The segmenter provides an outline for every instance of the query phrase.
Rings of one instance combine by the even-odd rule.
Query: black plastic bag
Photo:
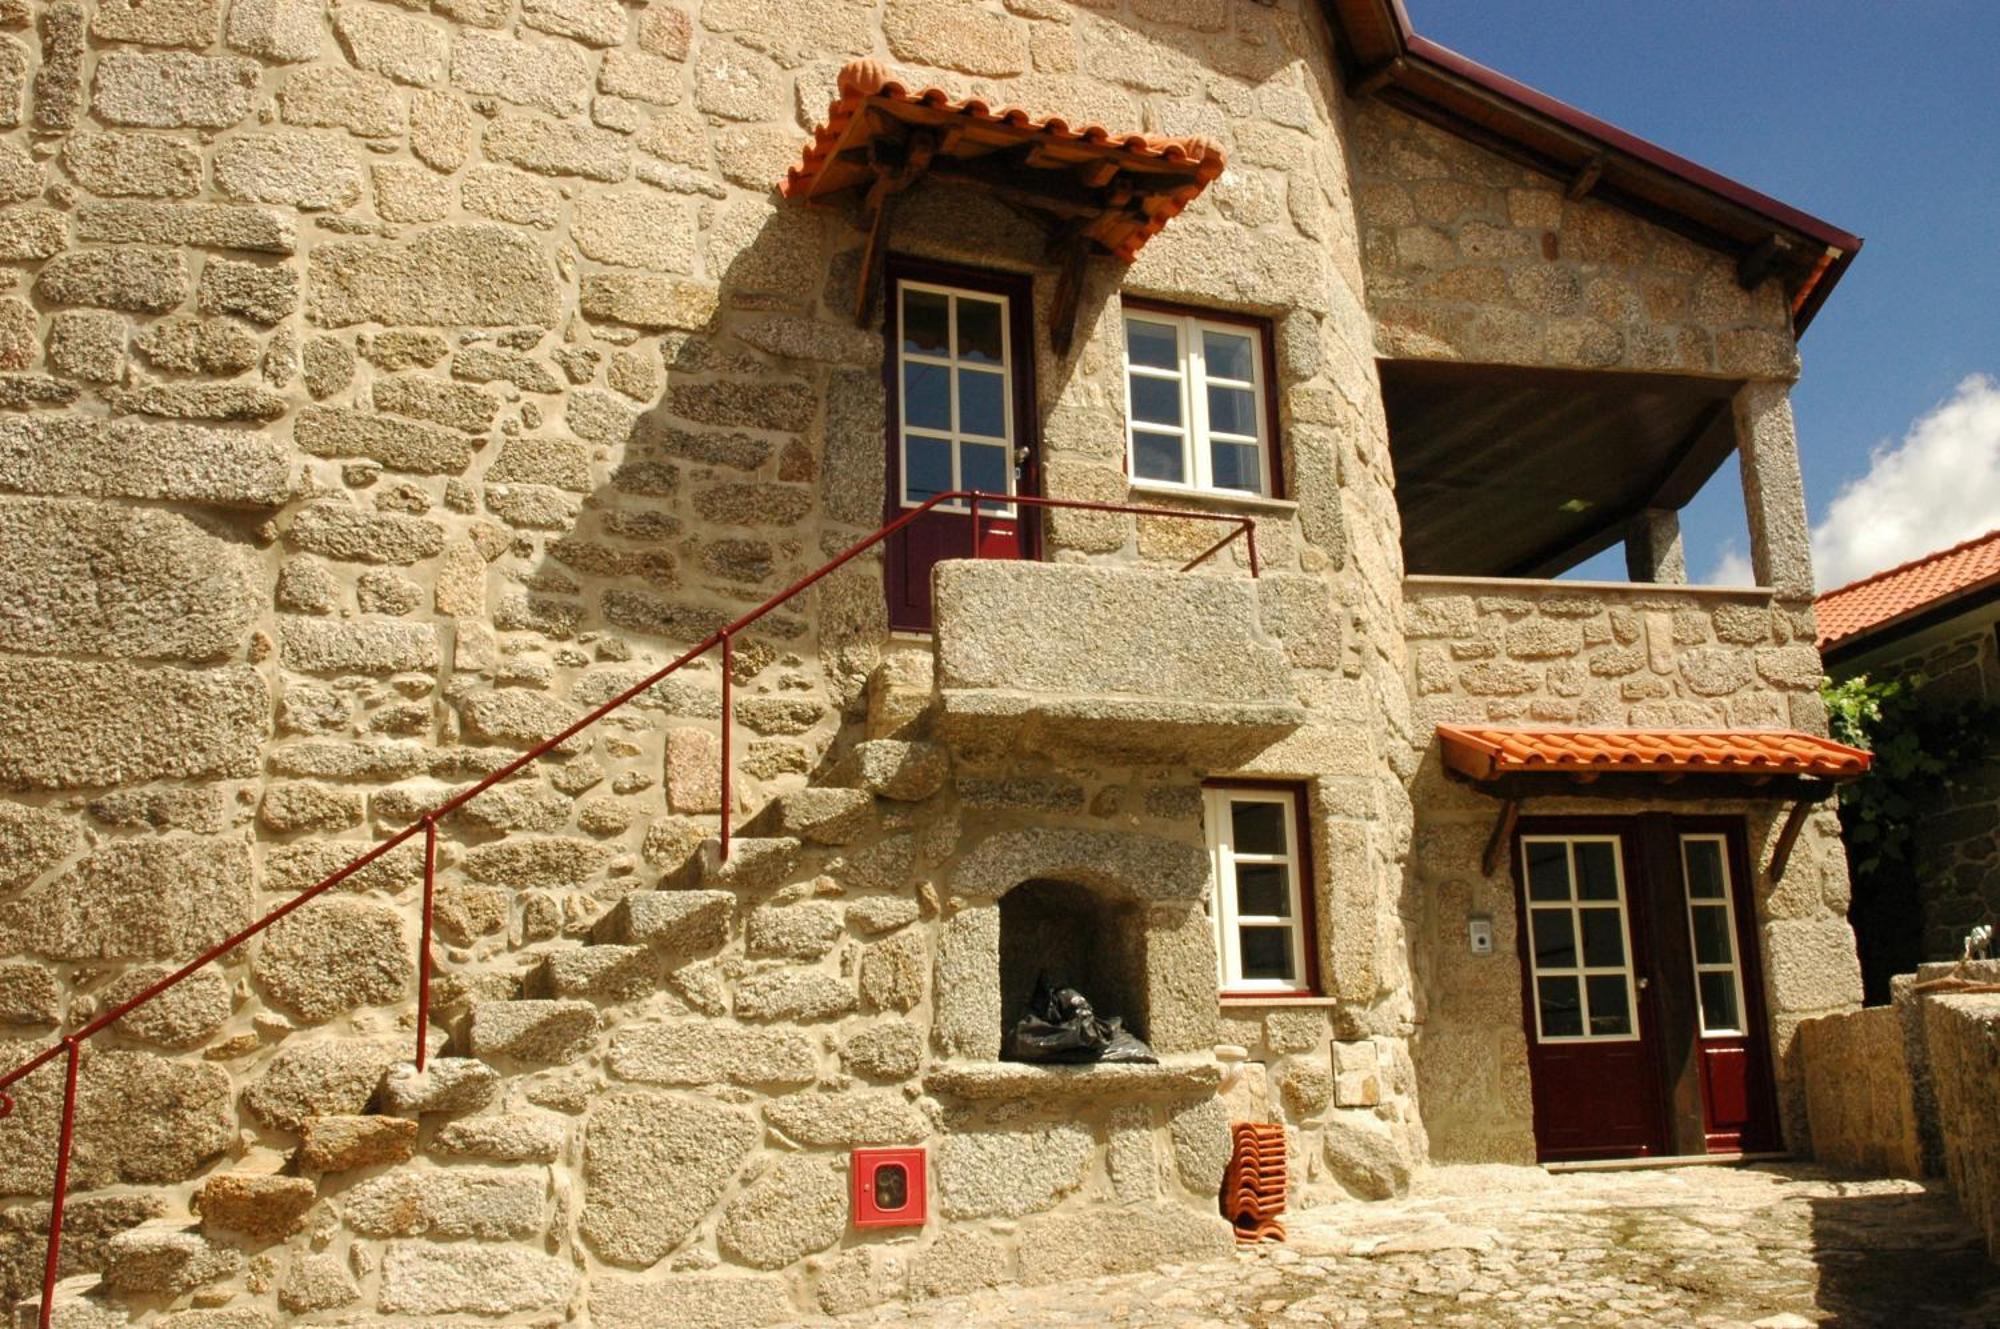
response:
[[[1098,1018],[1087,998],[1074,988],[1050,988],[1046,973],[1039,975],[1026,1013],[1016,1023],[1009,1039],[1008,1053],[1014,1060],[1062,1063],[1153,1063],[1157,1060],[1143,1042],[1123,1028],[1121,1017]]]

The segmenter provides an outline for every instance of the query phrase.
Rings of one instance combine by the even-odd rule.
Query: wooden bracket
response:
[[[1058,357],[1067,357],[1072,346],[1087,265],[1093,243],[1081,227],[1073,224],[1058,228],[1050,239],[1050,249],[1061,265],[1049,313],[1050,344]]]
[[[1482,871],[1485,876],[1492,877],[1499,868],[1502,855],[1506,852],[1519,816],[1520,799],[1508,798],[1503,801],[1482,856]]]
[[[1784,822],[1772,854],[1769,869],[1769,878],[1774,884],[1782,878],[1794,847],[1804,826],[1806,817],[1818,799],[1806,798],[1793,803]]]
[[[1600,180],[1606,164],[1606,155],[1598,153],[1583,163],[1572,178],[1565,190],[1565,197],[1570,201],[1578,201],[1587,196]]]
[[[1351,94],[1357,97],[1370,96],[1397,79],[1407,69],[1407,62],[1402,56],[1395,56],[1359,74],[1352,82]]]
[[[893,197],[910,187],[927,171],[940,146],[936,132],[917,129],[904,140],[900,160],[894,160],[879,139],[870,145],[870,163],[877,176],[862,204],[862,224],[867,233],[856,282],[855,319],[858,326],[867,327],[875,277],[886,251]]]
[[[1772,273],[1779,259],[1791,249],[1784,237],[1774,233],[1741,255],[1737,264],[1737,281],[1745,290],[1754,290]]]

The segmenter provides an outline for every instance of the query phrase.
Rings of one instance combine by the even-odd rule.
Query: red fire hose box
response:
[[[921,1227],[927,1219],[926,1157],[923,1148],[865,1148],[852,1151],[852,1220],[855,1227]]]

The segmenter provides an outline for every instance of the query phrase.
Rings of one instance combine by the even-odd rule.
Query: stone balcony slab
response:
[[[966,560],[938,564],[934,586],[940,733],[946,738],[1044,755],[1233,768],[1299,727],[1307,716],[1295,697],[1282,650],[1263,630],[1253,580],[1144,568]]]

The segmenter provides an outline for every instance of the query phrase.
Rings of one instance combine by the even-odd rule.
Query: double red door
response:
[[[1517,836],[1516,860],[1525,1025],[1529,1045],[1538,1156],[1544,1161],[1767,1150],[1778,1145],[1758,970],[1756,936],[1740,822],[1676,818],[1656,814],[1635,818],[1526,821]]]

